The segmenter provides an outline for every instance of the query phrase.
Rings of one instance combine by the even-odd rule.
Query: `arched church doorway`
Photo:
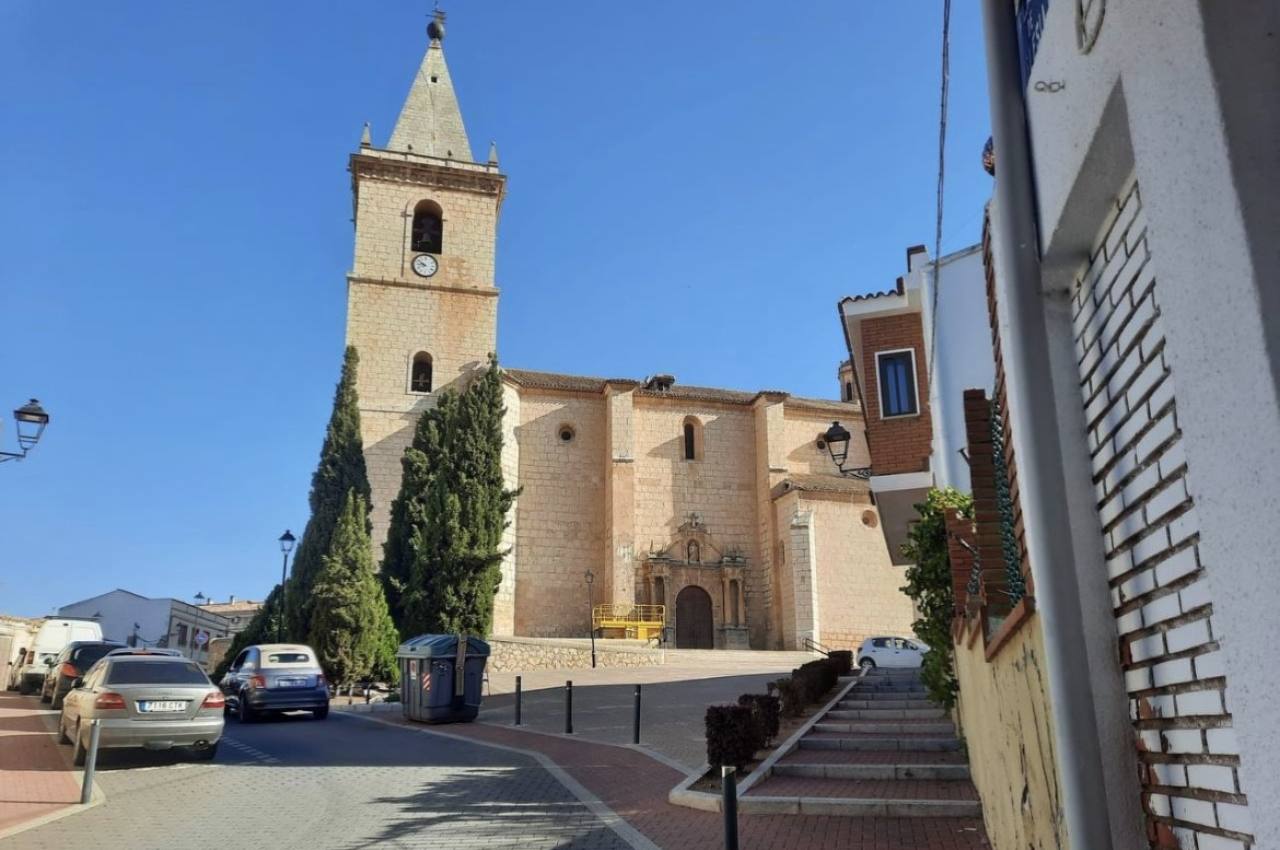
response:
[[[696,586],[687,586],[678,593],[676,600],[676,648],[701,649],[714,649],[714,628],[711,596],[703,589]]]

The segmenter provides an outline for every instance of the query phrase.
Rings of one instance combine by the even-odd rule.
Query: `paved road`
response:
[[[134,850],[188,850],[271,847],[275,850],[337,850],[341,848],[521,848],[525,850],[624,850],[629,846],[536,762],[519,755],[334,713],[325,722],[294,716],[243,726],[230,720],[216,761],[192,764],[167,753],[105,752],[98,779],[108,798],[106,804],[0,841],[1,850],[61,850],[74,847],[130,848]]]

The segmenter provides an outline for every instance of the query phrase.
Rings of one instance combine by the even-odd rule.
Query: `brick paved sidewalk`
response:
[[[395,715],[382,715],[387,720],[469,739],[539,752],[558,765],[618,815],[664,850],[719,850],[724,846],[721,815],[701,812],[668,803],[667,794],[684,776],[679,772],[634,749],[482,723],[423,726],[405,721]],[[979,822],[961,818],[867,818],[824,816],[742,815],[739,825],[742,850],[938,850],[979,850],[986,847]]]
[[[20,825],[78,803],[80,792],[78,778],[70,763],[70,748],[59,748],[54,737],[56,714],[47,710],[36,697],[0,691],[0,834]]]

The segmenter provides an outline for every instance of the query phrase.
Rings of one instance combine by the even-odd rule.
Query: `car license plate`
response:
[[[280,679],[278,683],[280,687],[302,687],[306,686],[306,679]]]
[[[138,707],[139,711],[147,713],[181,712],[185,711],[188,702],[182,701],[138,701]]]

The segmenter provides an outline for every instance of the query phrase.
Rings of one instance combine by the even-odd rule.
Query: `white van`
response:
[[[31,694],[41,689],[45,675],[50,669],[49,665],[71,641],[101,641],[103,636],[100,624],[96,620],[64,617],[48,617],[42,622],[11,681],[10,688],[16,687],[22,694]]]

